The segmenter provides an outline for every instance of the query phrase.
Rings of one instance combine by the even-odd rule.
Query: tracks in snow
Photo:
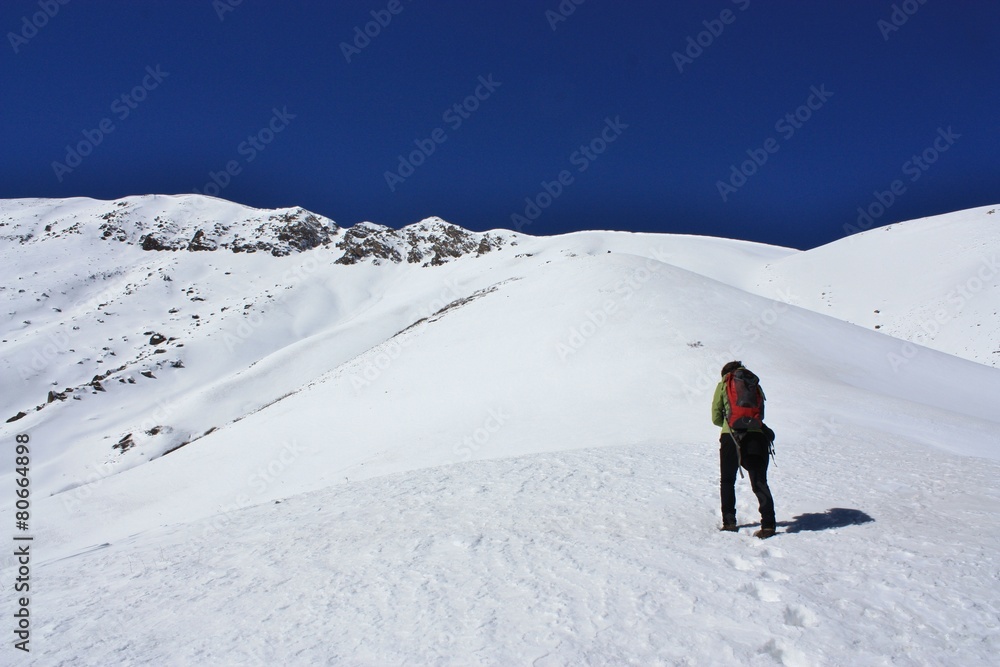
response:
[[[714,446],[658,444],[535,455],[421,470],[344,485],[186,525],[170,527],[38,569],[47,591],[37,604],[38,634],[49,664],[72,663],[76,656],[94,657],[94,664],[155,664],[240,659],[255,665],[294,656],[297,662],[554,665],[599,663],[688,664],[865,664],[885,655],[920,655],[931,661],[967,651],[965,664],[976,664],[977,651],[997,650],[997,556],[974,538],[979,529],[952,524],[947,540],[935,540],[954,508],[940,501],[955,495],[954,481],[997,472],[997,464],[948,456],[941,486],[911,497],[909,483],[930,473],[926,457],[904,454],[878,474],[905,489],[902,496],[878,491],[865,479],[845,480],[840,488],[880,519],[863,525],[779,535],[768,542],[717,531],[717,464]],[[780,521],[815,496],[795,492],[796,475],[811,486],[808,469],[789,460],[773,479]],[[933,500],[935,525],[882,523],[902,498],[910,498],[912,511]],[[738,489],[741,502],[751,496],[745,483]]]

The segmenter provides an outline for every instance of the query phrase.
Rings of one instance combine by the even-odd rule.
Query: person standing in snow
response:
[[[776,525],[773,499],[767,481],[767,473],[770,444],[773,434],[763,423],[763,393],[759,388],[756,376],[745,369],[740,361],[732,361],[724,365],[721,372],[722,378],[715,391],[712,406],[712,422],[722,428],[720,439],[720,490],[723,521],[722,530],[737,532],[735,483],[741,466],[747,470],[752,489],[758,499],[761,522],[761,528],[753,534],[762,539],[774,536]],[[734,415],[731,397],[738,391],[746,391],[744,379],[749,380],[751,396],[750,400],[737,399],[740,404]],[[737,424],[735,430],[730,424]]]

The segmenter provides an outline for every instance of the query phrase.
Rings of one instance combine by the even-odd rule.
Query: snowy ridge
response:
[[[0,203],[0,225],[5,240],[18,240],[23,243],[50,241],[80,235],[139,246],[146,250],[177,250],[206,251],[226,249],[236,252],[268,252],[276,256],[283,256],[329,243],[339,228],[331,221],[297,207],[270,211],[263,211],[203,196],[187,195],[151,195],[125,198],[109,202],[81,198],[51,201],[41,200],[10,200]]]
[[[0,357],[0,415],[25,414],[0,428],[0,438],[29,432],[38,575],[48,582],[33,611],[43,664],[275,663],[294,657],[308,664],[879,664],[918,657],[929,664],[987,665],[1000,647],[997,495],[1000,370],[851,323],[876,294],[898,295],[899,322],[917,322],[918,297],[943,293],[976,261],[992,230],[992,213],[973,211],[953,214],[964,227],[947,264],[929,262],[919,282],[873,270],[870,287],[824,310],[814,300],[810,272],[824,273],[821,286],[854,284],[850,252],[884,253],[882,267],[907,266],[881,238],[908,239],[907,252],[932,256],[954,227],[916,222],[805,252],[710,237],[588,232],[542,239],[500,230],[478,235],[434,218],[396,231],[368,223],[331,232],[331,243],[277,257],[268,252],[157,252],[90,232],[37,242],[47,223],[65,218],[75,202],[2,202]],[[757,515],[746,483],[738,489],[741,534],[717,532],[717,431],[707,416],[720,365],[739,357],[762,376],[779,455],[772,476],[780,535],[762,544],[747,534]],[[994,279],[948,323],[958,332],[998,295]],[[350,231],[371,256],[355,263],[340,262]],[[0,484],[13,484],[13,460],[0,464]],[[13,525],[13,502],[4,497],[0,520]],[[978,346],[991,339],[955,337]]]
[[[438,265],[470,253],[480,255],[500,247],[516,235],[471,232],[434,217],[398,230],[372,223],[362,223],[343,230],[329,219],[298,207],[270,210],[256,209],[201,195],[149,195],[128,197],[109,202],[80,198],[61,200],[0,200],[0,240],[22,244],[49,242],[79,235],[138,246],[147,251],[203,251],[228,250],[235,253],[267,253],[281,258],[325,245],[344,251],[336,261],[342,264],[353,264],[371,259]]]

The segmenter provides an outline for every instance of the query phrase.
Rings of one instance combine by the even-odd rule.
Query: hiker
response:
[[[722,428],[720,443],[720,490],[723,521],[722,530],[737,532],[735,484],[740,467],[747,470],[752,489],[759,502],[761,526],[754,536],[763,539],[774,536],[776,526],[773,499],[767,483],[768,460],[773,433],[763,422],[764,410],[764,394],[755,375],[743,367],[741,361],[732,361],[724,365],[721,372],[722,378],[715,391],[712,407],[712,422]]]

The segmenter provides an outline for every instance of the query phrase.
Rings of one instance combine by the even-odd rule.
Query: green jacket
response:
[[[717,386],[714,394],[712,406],[712,420],[715,425],[721,427],[723,434],[732,433],[727,421],[726,416],[729,411],[729,402],[725,387],[725,378],[723,378]],[[752,431],[761,432],[761,429],[749,429]]]

